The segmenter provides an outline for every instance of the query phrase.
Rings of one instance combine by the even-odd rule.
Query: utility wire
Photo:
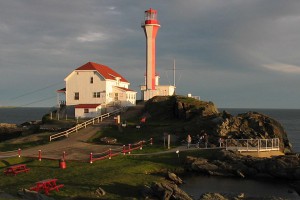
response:
[[[30,105],[44,101],[55,98],[56,96],[57,95],[53,96],[42,99],[36,101],[21,105],[22,106],[18,106],[18,107],[22,107]]]
[[[59,83],[52,84],[45,87],[41,88],[38,89],[24,94],[14,97],[11,98],[11,100],[19,99],[19,98],[32,94],[46,89],[60,84],[64,82],[57,82]]]

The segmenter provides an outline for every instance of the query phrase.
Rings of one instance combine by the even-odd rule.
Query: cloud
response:
[[[108,39],[108,36],[102,33],[98,32],[89,32],[87,33],[82,35],[78,37],[77,38],[78,41],[83,42],[90,42],[99,41],[103,40]]]
[[[284,73],[293,74],[300,74],[300,66],[292,65],[281,63],[275,63],[273,64],[266,64],[262,65],[264,68],[275,71]]]

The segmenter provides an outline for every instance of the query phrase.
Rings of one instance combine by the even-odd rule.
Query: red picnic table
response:
[[[17,164],[19,165],[14,165],[10,166],[4,170],[4,174],[9,175],[9,174],[13,174],[15,175],[22,172],[26,172],[27,173],[30,169],[31,168],[27,168],[26,164]]]
[[[61,188],[65,185],[61,184],[57,185],[56,183],[58,179],[47,179],[45,180],[41,180],[43,181],[36,182],[36,186],[30,188],[30,190],[39,192],[40,191],[45,191],[43,192],[47,195],[49,195],[49,192],[53,190],[59,191],[59,188]]]

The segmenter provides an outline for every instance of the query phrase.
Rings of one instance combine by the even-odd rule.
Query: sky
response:
[[[144,19],[144,11],[150,8],[157,9],[160,27],[156,40],[156,69],[160,76],[160,85],[173,84],[173,60],[176,59],[176,93],[182,95],[190,93],[194,96],[198,96],[205,101],[212,101],[220,108],[283,108],[300,109],[300,61],[299,57],[300,47],[300,0],[294,0],[162,0],[30,0],[0,0],[0,106],[52,107],[56,105],[56,90],[65,87],[64,78],[75,69],[90,61],[106,65],[123,75],[131,83],[130,88],[137,91],[140,99],[140,85],[144,84],[146,44],[145,36],[140,24]]]

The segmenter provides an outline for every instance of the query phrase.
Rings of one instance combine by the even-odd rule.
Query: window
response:
[[[94,92],[93,94],[93,98],[100,98],[100,92]]]
[[[115,93],[115,95],[114,100],[117,101],[118,99],[118,93]]]
[[[90,83],[93,84],[93,77],[90,77]]]
[[[84,113],[89,113],[89,109],[85,108],[84,111]]]
[[[75,100],[79,100],[79,92],[75,92],[74,99]]]

